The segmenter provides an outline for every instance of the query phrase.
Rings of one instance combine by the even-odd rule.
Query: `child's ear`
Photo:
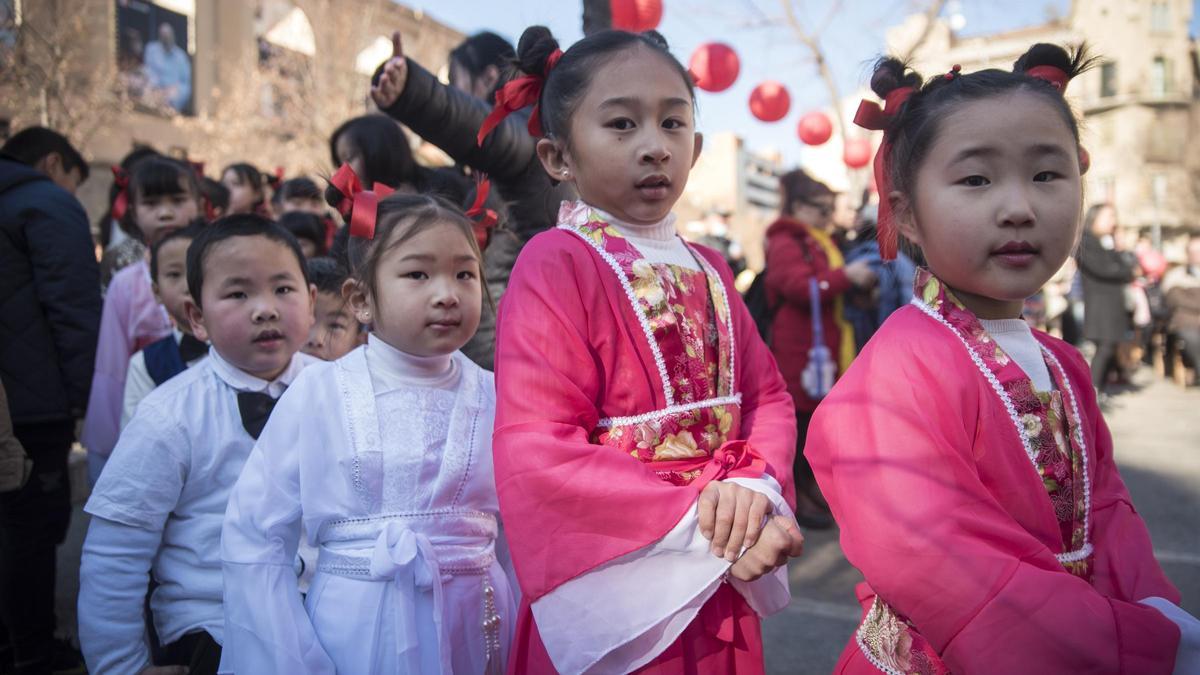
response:
[[[702,153],[704,141],[703,134],[697,131],[694,135],[694,148],[692,162],[693,169]]]
[[[205,342],[209,341],[209,337],[203,323],[203,311],[189,295],[184,302],[184,308],[192,335],[198,339]]]
[[[543,138],[536,144],[536,150],[538,157],[551,179],[562,182],[570,180],[571,176],[570,163],[565,150],[556,139]]]
[[[309,293],[310,315],[315,323],[316,298],[318,290],[315,284],[310,283],[308,286]]]
[[[349,307],[354,319],[359,323],[365,325],[370,324],[372,320],[366,289],[354,279],[348,279],[343,283],[342,294]]]
[[[918,246],[922,244],[912,205],[908,197],[899,191],[893,191],[887,196],[892,212],[893,220],[899,233]]]

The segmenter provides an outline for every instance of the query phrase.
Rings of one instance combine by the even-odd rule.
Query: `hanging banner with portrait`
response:
[[[116,0],[117,61],[120,80],[125,93],[140,106],[166,114],[193,115],[193,46],[191,17],[194,13],[194,2],[181,1],[151,3],[140,0]]]

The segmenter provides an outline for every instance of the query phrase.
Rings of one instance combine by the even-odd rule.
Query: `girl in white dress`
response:
[[[358,321],[374,326],[367,344],[337,361],[311,366],[284,394],[257,443],[231,497],[222,535],[226,627],[222,673],[500,673],[506,661],[516,611],[506,572],[497,560],[498,512],[490,443],[495,404],[493,378],[457,351],[476,331],[483,301],[480,255],[469,221],[449,203],[423,196],[361,192],[355,182],[343,191],[352,203],[350,256],[353,275],[343,291]],[[310,543],[319,549],[316,574],[306,598],[299,594],[293,562],[303,523]]]

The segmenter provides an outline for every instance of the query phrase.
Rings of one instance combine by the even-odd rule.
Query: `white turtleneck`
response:
[[[426,357],[413,355],[397,349],[373,333],[368,338],[366,357],[376,395],[404,387],[419,387],[452,390],[456,387],[461,371],[454,361],[452,353]]]
[[[1028,323],[1022,319],[1011,319],[989,320],[980,319],[980,323],[997,344],[1029,377],[1037,391],[1046,392],[1053,389],[1052,379],[1039,345]]]
[[[699,270],[700,266],[689,248],[677,234],[675,227],[676,216],[670,212],[664,219],[655,223],[643,225],[629,223],[601,210],[596,209],[606,221],[611,224],[636,247],[648,262],[676,265],[691,270]]]

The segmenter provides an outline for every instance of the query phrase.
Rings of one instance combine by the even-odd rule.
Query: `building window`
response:
[[[1170,63],[1165,57],[1156,57],[1153,61],[1151,70],[1150,85],[1151,95],[1157,97],[1163,97],[1171,92],[1171,72]]]
[[[1155,173],[1151,175],[1151,196],[1153,204],[1157,208],[1161,207],[1166,203],[1168,182],[1167,175],[1163,173]]]
[[[1150,23],[1151,33],[1171,33],[1169,2],[1157,1],[1151,4]]]
[[[1101,69],[1101,97],[1106,98],[1116,96],[1117,92],[1117,70],[1114,62],[1109,61],[1102,64]]]

